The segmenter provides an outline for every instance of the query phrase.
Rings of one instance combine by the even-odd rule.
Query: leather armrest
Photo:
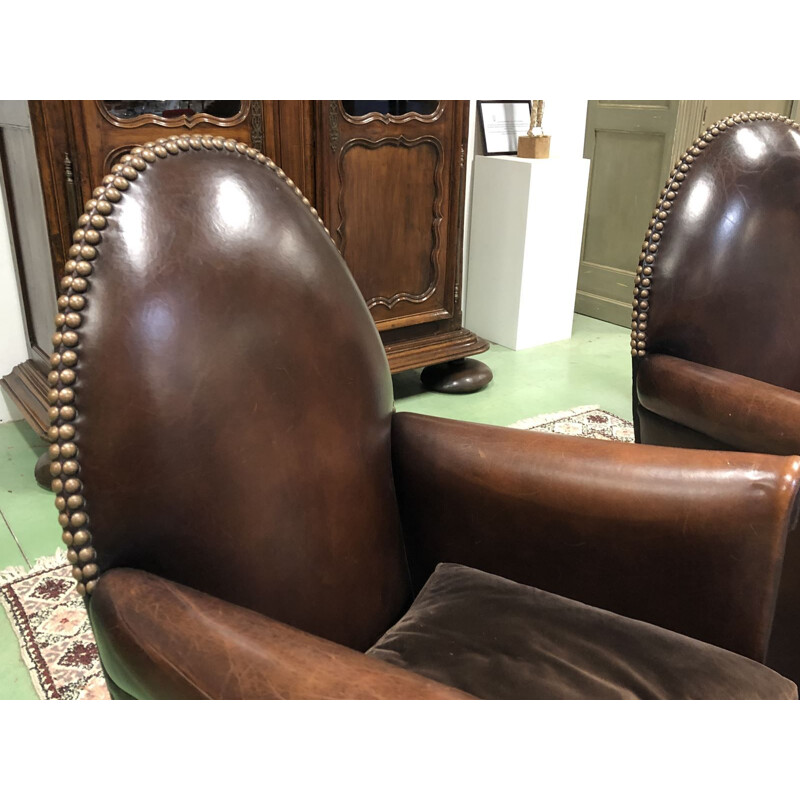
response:
[[[729,452],[697,451],[609,442],[475,424],[397,412],[393,425],[393,458],[397,490],[415,588],[420,586],[440,561],[464,564],[631,617],[649,622],[763,661],[773,616],[787,530],[797,494],[800,459]]]
[[[127,694],[143,699],[470,699],[470,695],[384,663],[356,651],[287,626],[259,614],[140,570],[113,569],[102,575],[88,607],[103,664],[111,679]]]
[[[800,452],[800,393],[750,378],[667,355],[653,354],[643,358],[637,366],[636,389],[638,400],[646,410],[703,434],[737,449],[752,452],[792,455]]]

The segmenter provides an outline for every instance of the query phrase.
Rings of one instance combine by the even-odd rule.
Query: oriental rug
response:
[[[598,407],[587,405],[521,420],[508,427],[598,439],[627,442],[634,443],[634,431],[632,423]]]
[[[21,654],[37,694],[43,699],[72,699],[85,700],[110,699],[84,602],[77,592],[64,552],[60,549],[55,556],[38,561],[31,570],[15,567],[0,572],[0,600],[9,618],[20,645]],[[632,423],[594,406],[582,406],[566,410],[521,420],[508,427],[591,438],[634,442]]]
[[[98,657],[98,653],[83,600],[77,592],[64,551],[59,550],[55,556],[39,560],[30,571],[16,567],[0,571],[0,601],[7,614],[19,642],[22,659],[27,668],[36,693],[43,699],[110,699]]]

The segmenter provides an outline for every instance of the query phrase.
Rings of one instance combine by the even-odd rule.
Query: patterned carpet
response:
[[[42,699],[109,699],[88,617],[82,599],[75,590],[75,584],[63,550],[54,556],[38,561],[32,570],[26,573],[20,568],[11,568],[0,573],[0,599],[19,641],[22,659],[28,669],[35,690]]]
[[[43,699],[74,699],[85,700],[110,699],[99,661],[97,649],[83,600],[75,590],[70,567],[62,550],[54,556],[40,560],[29,573],[21,568],[11,568],[0,572],[0,599],[19,641],[22,658],[27,667],[36,692]],[[508,427],[592,438],[633,442],[633,427],[631,423],[595,406],[584,406],[519,421]]]
[[[629,442],[634,442],[634,432],[632,423],[595,406],[582,406],[563,411],[556,412],[518,421],[508,427],[533,430],[590,438]]]

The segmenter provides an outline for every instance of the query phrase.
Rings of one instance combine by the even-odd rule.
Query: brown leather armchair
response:
[[[643,443],[681,447],[780,454],[800,453],[800,361],[794,353],[800,332],[800,271],[796,268],[800,250],[800,125],[775,114],[750,113],[723,119],[699,138],[677,164],[661,196],[645,240],[636,282],[633,315],[633,403],[636,440]],[[800,531],[789,535],[772,637],[765,662],[794,680],[800,680]]]
[[[106,177],[80,219],[62,285],[51,380],[53,488],[78,591],[84,594],[113,696],[147,698],[796,697],[796,685],[758,663],[766,647],[786,532],[798,491],[799,459],[762,455],[688,452],[582,440],[395,412],[386,355],[366,306],[319,216],[278,166],[250,147],[220,137],[174,136],[137,147]]]

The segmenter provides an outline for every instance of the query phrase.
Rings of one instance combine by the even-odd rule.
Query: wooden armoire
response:
[[[211,133],[244,141],[272,158],[291,176],[321,215],[361,289],[382,338],[392,373],[427,366],[425,385],[445,391],[473,391],[492,379],[489,369],[469,356],[485,351],[489,345],[461,325],[462,251],[468,119],[468,101],[229,101],[30,101],[29,106],[43,196],[52,263],[25,263],[20,279],[27,315],[53,314],[53,308],[36,308],[44,302],[31,291],[33,271],[49,270],[58,286],[76,220],[115,160],[137,145],[182,132]],[[41,434],[49,427],[46,376],[51,345],[28,321],[31,358],[1,380],[29,423]]]

